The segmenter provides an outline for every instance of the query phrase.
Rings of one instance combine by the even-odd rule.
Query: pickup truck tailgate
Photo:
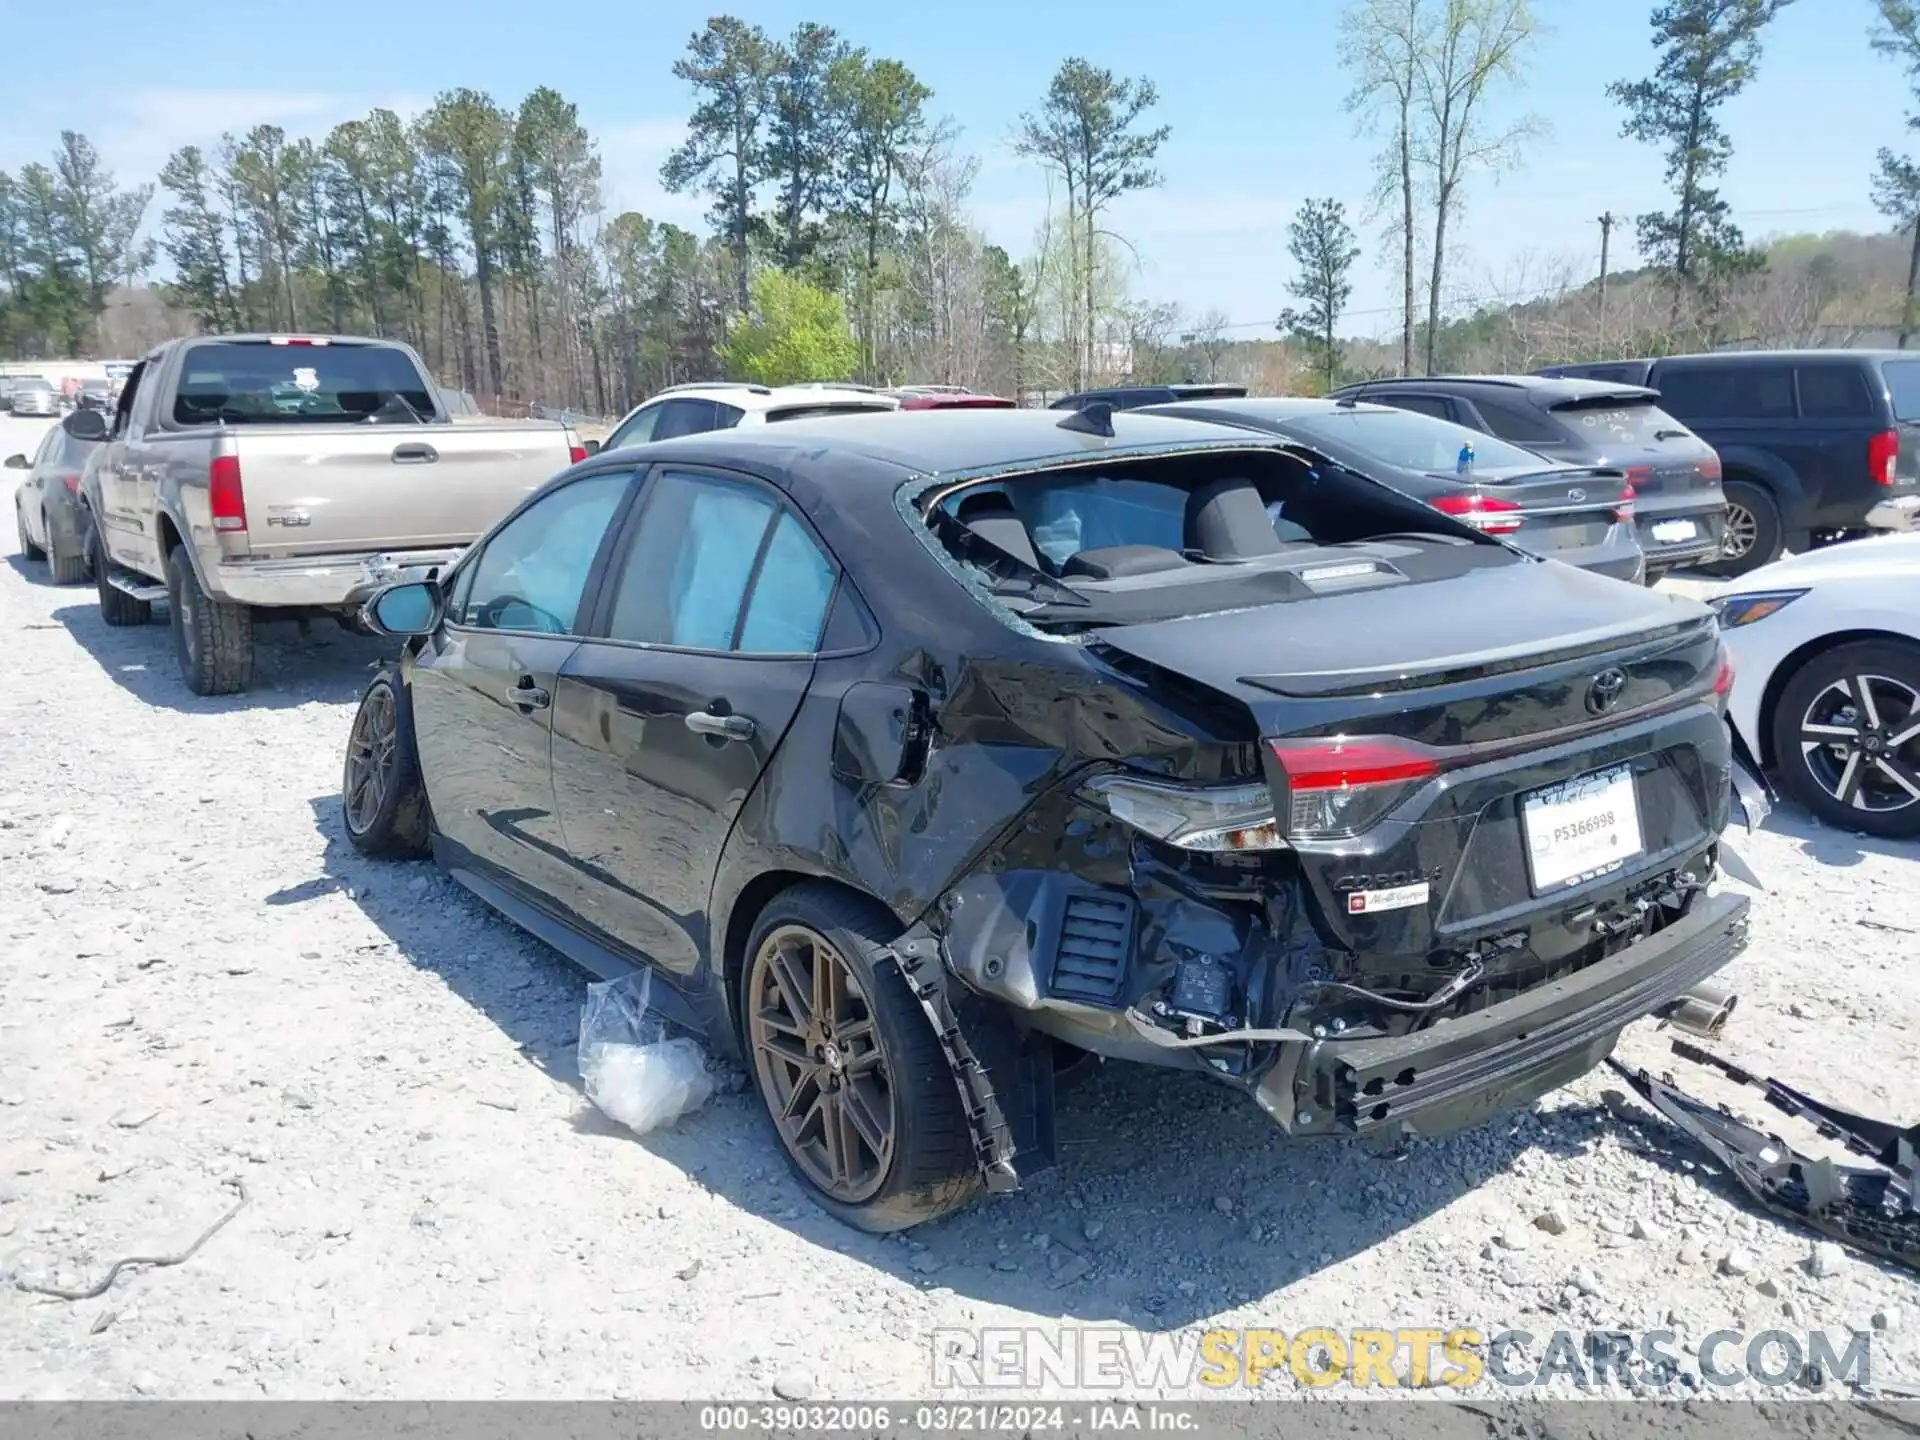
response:
[[[524,496],[571,463],[571,435],[559,425],[529,423],[509,426],[404,425],[263,427],[231,431],[240,466],[250,552],[256,557],[317,555],[373,550],[421,549],[470,543]]]

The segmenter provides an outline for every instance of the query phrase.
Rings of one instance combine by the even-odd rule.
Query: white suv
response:
[[[772,387],[722,382],[699,382],[668,387],[627,413],[600,449],[611,450],[701,432],[831,414],[889,411],[899,409],[899,399],[860,386],[824,383]]]

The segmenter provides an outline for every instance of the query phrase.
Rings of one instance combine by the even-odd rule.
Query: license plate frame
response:
[[[1526,853],[1529,883],[1534,896],[1563,891],[1619,869],[1646,849],[1632,767],[1621,763],[1523,794],[1519,806],[1523,847]]]
[[[1676,544],[1698,539],[1700,531],[1697,523],[1690,519],[1671,519],[1654,522],[1649,533],[1655,541],[1662,544]]]

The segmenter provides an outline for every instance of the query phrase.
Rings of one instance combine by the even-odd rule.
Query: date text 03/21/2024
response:
[[[1003,1433],[1019,1435],[1076,1431],[1151,1431],[1181,1433],[1198,1429],[1198,1417],[1186,1407],[1157,1404],[1151,1408],[1119,1403],[1072,1407],[1050,1404],[1005,1404],[959,1402],[900,1407],[868,1404],[775,1404],[702,1406],[698,1416],[702,1432],[743,1434],[805,1431],[866,1433]]]

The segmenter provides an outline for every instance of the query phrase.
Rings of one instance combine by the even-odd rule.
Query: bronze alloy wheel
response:
[[[394,692],[382,684],[372,689],[359,709],[349,736],[343,791],[347,824],[357,834],[364,834],[378,819],[384,799],[392,786],[396,763],[397,731]]]
[[[771,930],[751,960],[746,1000],[748,1036],[760,1085],[784,1145],[809,1180],[832,1199],[856,1204],[872,1197],[887,1180],[894,1156],[898,1119],[894,1091],[869,995],[846,960],[821,934],[806,925],[790,924]]]

